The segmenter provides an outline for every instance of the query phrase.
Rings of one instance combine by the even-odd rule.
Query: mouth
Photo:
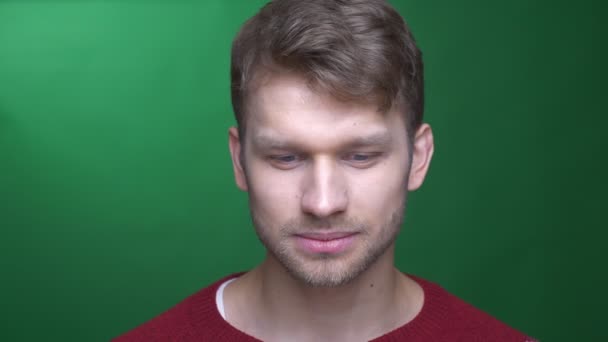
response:
[[[332,233],[314,233],[296,234],[295,237],[297,246],[306,252],[312,254],[337,254],[343,252],[351,246],[355,241],[358,233],[354,232],[334,232]]]

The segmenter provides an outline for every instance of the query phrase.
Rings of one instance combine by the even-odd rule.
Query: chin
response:
[[[353,258],[352,253],[337,255],[316,255],[313,259],[309,256],[293,255],[286,256],[285,254],[277,256],[279,262],[292,277],[303,284],[312,287],[337,287],[349,284],[369,267],[369,261],[364,257]]]

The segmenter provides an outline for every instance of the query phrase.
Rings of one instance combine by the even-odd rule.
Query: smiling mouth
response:
[[[313,254],[337,254],[343,252],[353,244],[357,237],[358,233],[354,232],[337,232],[333,233],[314,233],[296,234],[295,237],[297,246],[305,251],[305,252]]]

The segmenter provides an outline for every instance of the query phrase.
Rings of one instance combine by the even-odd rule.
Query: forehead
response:
[[[362,102],[350,102],[340,101],[322,92],[311,88],[304,79],[295,75],[285,74],[281,74],[268,77],[251,91],[247,105],[247,137],[264,139],[268,137],[273,138],[265,140],[304,140],[308,143],[317,142],[322,145],[329,140],[335,141],[340,140],[381,140],[383,135],[393,138],[399,138],[401,134],[405,139],[406,132],[403,117],[399,110],[392,109],[385,113],[379,112],[376,104]]]

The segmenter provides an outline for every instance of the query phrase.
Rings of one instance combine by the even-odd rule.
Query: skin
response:
[[[423,124],[417,129],[411,151],[402,110],[395,108],[386,113],[378,113],[376,105],[340,102],[327,95],[315,92],[298,75],[280,74],[273,75],[251,92],[248,104],[247,131],[242,141],[235,127],[229,129],[229,143],[237,187],[249,193],[250,207],[256,231],[267,250],[266,258],[260,265],[231,283],[224,291],[225,310],[228,322],[239,330],[265,341],[366,341],[378,337],[411,321],[422,308],[424,295],[419,285],[394,267],[394,243],[400,228],[408,191],[421,187],[433,153],[433,138],[430,126]],[[331,233],[348,234],[351,242],[338,252],[324,253],[309,250],[302,245],[302,236]]]

